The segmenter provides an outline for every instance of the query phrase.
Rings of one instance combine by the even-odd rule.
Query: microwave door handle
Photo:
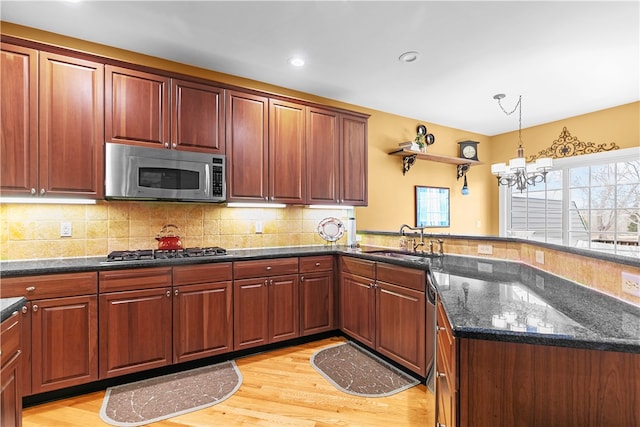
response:
[[[205,191],[205,195],[210,196],[212,195],[211,182],[211,166],[212,165],[208,164],[205,167],[205,185],[204,189]]]

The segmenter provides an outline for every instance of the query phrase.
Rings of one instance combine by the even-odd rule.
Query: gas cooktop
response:
[[[202,257],[217,256],[226,254],[226,249],[219,247],[207,247],[205,248],[196,247],[192,248],[186,248],[174,250],[145,249],[137,250],[113,251],[107,255],[107,261],[136,261],[141,260],[164,259]]]

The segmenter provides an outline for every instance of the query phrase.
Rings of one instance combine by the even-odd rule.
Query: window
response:
[[[638,225],[640,221],[640,149],[628,149],[555,160],[553,170],[548,173],[546,182],[531,186],[522,193],[501,187],[501,211],[505,217],[501,219],[501,235],[511,236],[611,253],[631,257],[640,257],[640,234]]]

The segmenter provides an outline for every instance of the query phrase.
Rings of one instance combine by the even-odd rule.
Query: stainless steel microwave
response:
[[[153,148],[113,143],[105,143],[105,199],[161,200],[211,202],[223,202],[226,198],[225,155],[210,154],[157,148]]]

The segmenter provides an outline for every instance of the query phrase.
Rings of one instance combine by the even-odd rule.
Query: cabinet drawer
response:
[[[416,290],[422,292],[425,290],[425,272],[423,271],[395,265],[382,263],[377,263],[377,280],[398,285]]]
[[[17,297],[24,296],[30,301],[38,299],[95,294],[97,293],[97,273],[93,272],[81,273],[56,274],[36,276],[16,277],[2,279],[1,291],[3,297]]]
[[[171,286],[171,267],[160,267],[156,268],[134,269],[107,271],[100,272],[99,277],[99,289],[101,293],[125,290],[147,289],[160,287]]]
[[[333,270],[333,256],[329,255],[325,256],[300,257],[299,267],[300,273],[308,273],[316,271],[329,271]]]
[[[226,263],[206,264],[201,265],[181,266],[173,267],[173,284],[177,285],[207,283],[232,280],[233,274],[231,262],[224,262]]]
[[[298,274],[298,257],[294,258],[289,258],[273,259],[249,261],[235,262],[234,265],[234,279],[271,276],[287,274]]]
[[[12,359],[18,352],[20,348],[20,339],[21,335],[20,322],[20,312],[16,312],[0,324],[0,366],[4,367],[6,363]]]
[[[368,278],[375,279],[375,262],[367,260],[357,258],[347,257],[341,257],[341,273],[348,273]]]

